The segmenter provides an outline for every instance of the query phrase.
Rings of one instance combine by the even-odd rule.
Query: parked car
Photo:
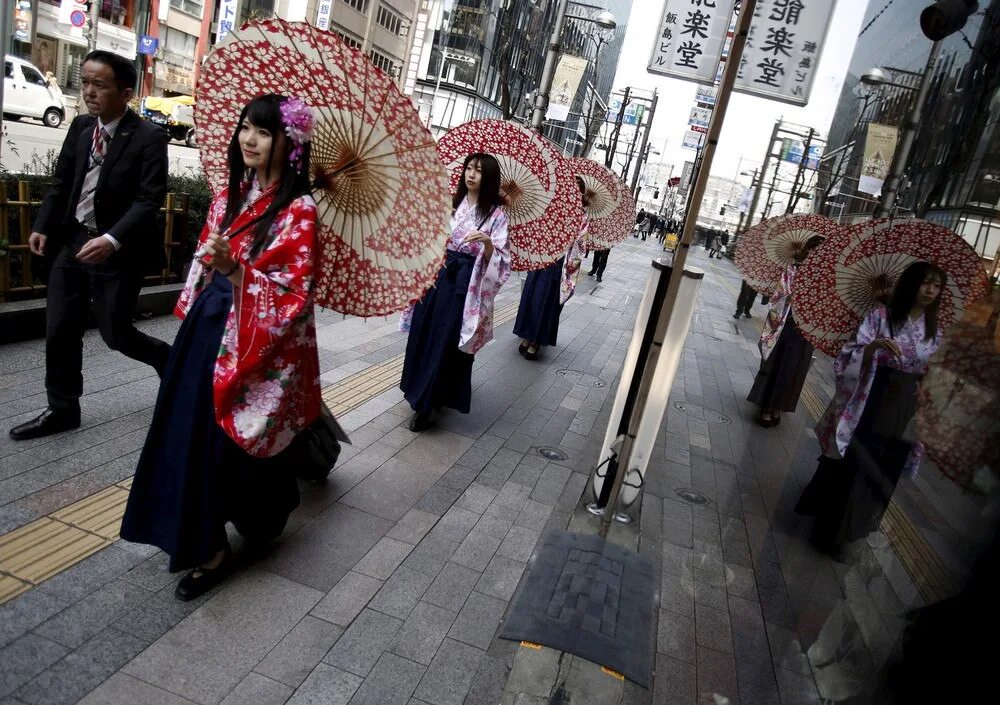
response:
[[[193,99],[189,96],[161,97],[148,96],[141,101],[138,112],[141,117],[161,126],[169,135],[171,139],[182,141],[190,147],[196,146],[193,113]]]
[[[40,119],[45,125],[55,128],[59,127],[65,118],[64,97],[58,86],[51,85],[34,65],[23,59],[8,55],[5,58],[3,118],[18,119],[25,117]]]

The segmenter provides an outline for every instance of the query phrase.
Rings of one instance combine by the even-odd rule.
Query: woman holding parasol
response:
[[[493,309],[495,296],[511,273],[511,257],[508,239],[508,221],[500,191],[500,165],[492,155],[476,151],[465,158],[457,188],[453,198],[452,233],[447,245],[445,265],[440,270],[434,285],[421,300],[404,312],[400,322],[400,331],[409,332],[400,387],[414,412],[409,424],[410,431],[421,432],[431,425],[433,410],[448,407],[467,414],[470,410],[472,368],[475,354],[493,338]]]
[[[927,368],[929,359],[940,344],[939,313],[942,292],[947,283],[945,272],[932,263],[917,261],[909,265],[899,277],[887,306],[877,306],[866,315],[835,361],[836,392],[816,430],[823,453],[816,472],[796,506],[797,513],[815,517],[811,540],[816,549],[837,556],[845,543],[862,538],[878,526],[903,471],[915,473],[923,456],[923,444],[907,439],[907,427],[916,410],[918,385]]]
[[[299,499],[294,470],[281,461],[281,453],[297,435],[317,418],[320,408],[319,369],[314,321],[313,279],[316,244],[316,205],[310,194],[309,169],[313,117],[310,107],[297,98],[268,94],[250,101],[243,109],[229,143],[229,185],[214,198],[200,240],[200,246],[174,313],[183,320],[164,373],[150,429],[136,471],[121,530],[125,540],[155,545],[170,555],[170,571],[190,570],[177,585],[176,596],[187,601],[204,593],[229,574],[233,563],[225,527],[230,520],[249,542],[264,542],[278,536]]]

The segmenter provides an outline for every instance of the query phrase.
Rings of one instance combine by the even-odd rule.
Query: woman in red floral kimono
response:
[[[247,104],[229,146],[230,185],[213,201],[189,275],[174,313],[183,320],[173,345],[149,431],[136,472],[120,534],[127,540],[155,545],[170,555],[170,571],[189,570],[175,590],[179,599],[193,599],[222,580],[233,565],[225,526],[230,520],[248,543],[263,543],[278,536],[299,499],[294,470],[281,461],[280,452],[318,416],[320,407],[319,372],[312,289],[316,232],[316,206],[309,193],[309,160],[312,114],[309,107],[297,99],[267,94]]]

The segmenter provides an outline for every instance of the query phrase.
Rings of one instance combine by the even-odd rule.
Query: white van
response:
[[[50,86],[39,70],[31,63],[17,57],[6,55],[5,60],[3,111],[4,118],[18,119],[22,117],[39,118],[45,125],[55,128],[60,126],[65,117],[65,111],[62,91],[56,86]]]

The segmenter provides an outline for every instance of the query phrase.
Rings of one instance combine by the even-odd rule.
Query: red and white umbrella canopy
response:
[[[735,262],[744,279],[760,293],[771,294],[776,290],[784,272],[809,240],[816,236],[828,238],[840,231],[840,226],[828,218],[815,214],[797,215],[781,215],[764,221],[740,236],[736,251]]]
[[[195,115],[202,165],[214,193],[221,192],[228,180],[228,147],[243,108],[252,98],[268,93],[299,97],[312,107],[316,121],[310,162],[317,204],[320,247],[315,286],[317,303],[342,313],[360,316],[380,316],[399,311],[421,296],[433,283],[442,262],[449,233],[448,178],[437,157],[433,136],[422,124],[411,100],[400,93],[392,79],[369,61],[365,55],[344,44],[336,35],[303,23],[275,19],[252,22],[233,32],[208,56],[200,77]]]
[[[988,280],[979,256],[969,244],[948,228],[921,220],[902,221],[885,218],[845,227],[814,251],[798,271],[793,291],[793,303],[796,323],[802,333],[814,346],[830,356],[836,356],[868,311],[888,299],[899,275],[914,261],[927,261],[941,268],[947,275],[947,284],[943,291],[939,313],[940,324],[944,329],[960,316],[965,303],[985,295],[988,290]]]
[[[458,187],[463,163],[470,153],[489,153],[498,160],[501,170],[501,189],[506,200],[505,209],[509,219],[512,269],[522,271],[543,268],[563,256],[571,243],[578,235],[583,222],[583,211],[580,193],[572,169],[550,142],[534,132],[511,122],[491,119],[471,121],[450,129],[439,141],[437,146],[439,157],[451,174],[452,193]]]
[[[569,161],[574,174],[582,180],[588,196],[588,204],[585,208],[588,218],[588,239],[592,245],[604,248],[609,248],[623,241],[631,232],[634,225],[635,201],[625,183],[614,173],[602,165],[592,160],[583,158],[574,158]]]

